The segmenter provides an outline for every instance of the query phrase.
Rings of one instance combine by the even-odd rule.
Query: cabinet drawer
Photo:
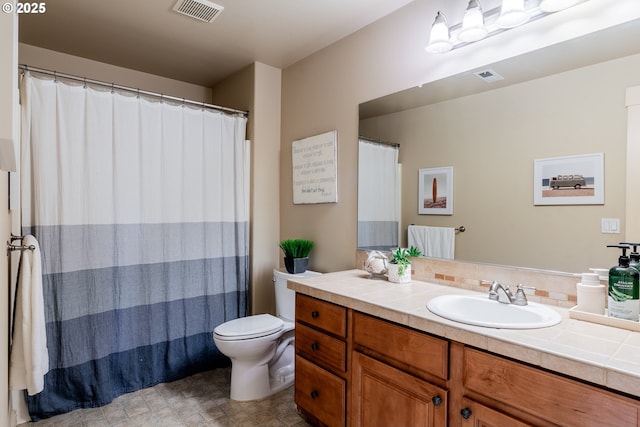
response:
[[[524,411],[555,425],[568,426],[591,426],[595,427],[612,426],[637,426],[640,403],[635,401],[595,387],[551,373],[474,349],[465,347],[463,360],[464,384],[466,389],[502,403],[513,405],[515,411]]]
[[[337,370],[342,372],[346,372],[346,343],[300,323],[296,323],[295,330],[295,343],[296,353],[325,368]]]
[[[346,386],[344,380],[328,372],[299,356],[295,357],[295,403],[302,409],[323,423],[329,426],[344,426],[346,419]]]
[[[304,295],[296,293],[296,321],[304,323],[342,338],[346,338],[347,325],[346,316],[347,308]]]
[[[398,325],[360,313],[354,313],[354,343],[369,349],[420,370],[446,380],[448,376],[448,342],[444,340]]]

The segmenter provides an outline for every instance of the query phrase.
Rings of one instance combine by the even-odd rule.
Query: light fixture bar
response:
[[[568,8],[589,0],[557,0],[551,3],[546,3],[547,7],[543,8],[543,3],[551,0],[524,0],[524,8],[528,15],[528,19],[524,24],[535,21],[539,19],[554,13],[561,9],[556,10],[557,6],[548,6],[549,4],[556,5],[556,1],[563,4],[562,8]],[[483,13],[484,24],[487,34],[484,38],[493,36],[499,34],[512,28],[498,25],[498,20],[500,17],[502,9],[502,5],[494,8]],[[462,41],[466,38],[463,35],[462,40],[458,37],[463,29],[463,22],[449,27],[450,37],[451,49],[456,49],[475,42],[476,40]],[[444,53],[431,50],[427,47],[427,51],[432,51],[435,53]]]

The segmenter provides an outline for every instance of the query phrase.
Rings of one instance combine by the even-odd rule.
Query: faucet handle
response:
[[[528,303],[524,289],[535,290],[536,290],[536,288],[531,286],[527,286],[520,284],[518,284],[516,293],[512,303],[515,305],[526,306]]]

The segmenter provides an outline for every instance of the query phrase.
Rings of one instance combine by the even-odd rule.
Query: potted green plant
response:
[[[388,280],[395,283],[407,283],[411,281],[411,262],[409,258],[409,250],[405,248],[399,248],[394,252],[392,253],[392,257],[389,262],[388,271]]]
[[[309,260],[308,256],[314,245],[314,241],[303,239],[288,239],[280,241],[279,245],[284,254],[284,261],[287,272],[293,274],[297,274],[305,272],[308,265]]]
[[[417,257],[421,256],[421,252],[420,249],[414,246],[411,246],[408,250],[408,257]]]

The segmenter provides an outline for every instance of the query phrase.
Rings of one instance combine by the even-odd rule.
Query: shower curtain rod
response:
[[[399,143],[395,143],[379,140],[376,139],[363,136],[359,136],[359,139],[362,140],[372,143],[382,145],[391,146],[397,148],[401,147]]]
[[[90,84],[128,92],[140,95],[150,96],[162,100],[168,100],[175,101],[180,103],[219,111],[227,113],[238,114],[248,117],[248,111],[239,110],[185,99],[154,92],[119,85],[72,75],[61,73],[54,71],[33,67],[28,65],[20,64],[18,67],[22,72],[31,71],[52,76],[55,78],[62,78]]]

